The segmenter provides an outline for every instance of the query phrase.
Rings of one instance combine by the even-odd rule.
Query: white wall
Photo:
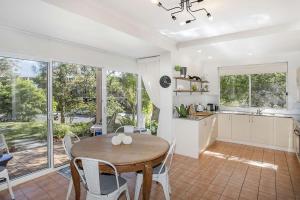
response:
[[[169,142],[172,141],[172,116],[173,118],[172,109],[172,86],[165,88],[160,87],[160,98],[160,126],[158,131],[158,135],[163,138],[169,141]],[[172,77],[172,71],[173,67],[172,60],[172,54],[170,53],[165,53],[160,55],[160,73],[158,76],[168,75],[168,76]]]
[[[62,61],[71,63],[91,65],[97,67],[105,67],[125,72],[136,72],[137,67],[135,59],[133,59],[116,55],[99,50],[73,44],[67,43],[63,41],[57,41],[50,38],[43,37],[38,35],[34,35],[16,30],[2,27],[0,27],[0,56],[8,56],[27,59],[48,61],[51,60]]]

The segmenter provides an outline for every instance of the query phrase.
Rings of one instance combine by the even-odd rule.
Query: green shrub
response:
[[[76,135],[81,137],[82,136],[87,136],[91,134],[90,129],[90,128],[92,125],[92,123],[87,123],[81,122],[79,123],[75,123],[71,125],[71,129],[70,129],[72,133],[76,134]]]
[[[71,131],[71,127],[69,125],[65,124],[54,124],[53,131],[54,138],[55,137],[59,139],[63,138],[65,135]]]

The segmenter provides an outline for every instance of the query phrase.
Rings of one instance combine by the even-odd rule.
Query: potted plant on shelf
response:
[[[187,118],[189,113],[188,111],[188,107],[183,105],[182,103],[179,107],[175,106],[176,111],[177,111],[179,119],[180,118]]]
[[[175,65],[174,69],[176,69],[174,70],[180,72],[180,77],[184,77],[185,78],[187,74],[187,67],[183,67],[179,65]]]

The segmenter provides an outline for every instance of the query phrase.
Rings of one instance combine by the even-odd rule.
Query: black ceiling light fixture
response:
[[[189,19],[184,22],[187,24],[188,24],[196,20],[196,18],[193,14],[194,12],[203,11],[205,12],[209,20],[211,20],[213,19],[211,13],[209,13],[205,8],[195,9],[194,11],[193,6],[194,4],[202,2],[204,0],[196,0],[192,1],[188,0],[180,0],[179,6],[176,6],[171,8],[167,8],[158,0],[151,0],[152,3],[156,4],[160,7],[167,11],[172,11],[171,16],[174,21],[177,19],[176,16],[177,14],[182,12],[185,10],[191,15],[192,19]]]

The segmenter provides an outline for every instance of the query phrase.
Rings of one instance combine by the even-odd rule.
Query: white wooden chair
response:
[[[8,171],[4,166],[0,166],[0,180],[5,179],[7,183],[8,188],[11,198],[11,199],[15,199],[10,181]],[[2,134],[0,134],[0,151],[4,151],[3,150],[7,152],[8,153],[9,153],[9,149],[5,139],[5,136]]]
[[[78,165],[78,161],[80,160],[82,165],[83,170],[83,174],[79,173],[81,178],[86,184],[87,193],[86,200],[117,200],[121,194],[121,193],[126,192],[126,200],[130,200],[127,182],[124,178],[120,177],[114,165],[106,161],[88,158],[78,157],[73,160],[76,169],[77,169],[78,173],[80,169]],[[103,164],[110,167],[114,173],[113,175],[109,174],[102,174],[99,169],[99,164]]]
[[[8,154],[9,152],[10,154],[8,146],[6,142],[5,136],[2,134],[0,134],[0,151],[1,151],[5,150]]]
[[[122,128],[124,129],[124,133],[134,133],[134,126],[130,125],[123,125],[125,126],[121,126],[116,129],[115,134]]]
[[[173,157],[175,148],[176,140],[174,139],[170,147],[167,155],[164,161],[159,165],[154,167],[153,169],[153,173],[152,177],[153,181],[155,181],[161,184],[162,185],[165,197],[166,200],[170,200],[170,195],[171,191],[168,173],[170,169],[172,162]],[[137,173],[137,177],[136,181],[135,190],[134,200],[138,200],[140,191],[143,181],[143,176],[142,172],[138,172],[140,173]]]
[[[72,160],[71,149],[73,145],[73,143],[75,143],[81,140],[80,139],[77,135],[76,135],[72,133],[69,133],[65,135],[62,141],[63,146],[68,158],[70,161]],[[73,185],[73,181],[71,176],[69,183],[66,199],[67,200],[69,199],[72,189]],[[72,138],[74,138],[73,140],[72,142]]]
[[[5,179],[7,183],[8,188],[11,198],[12,199],[14,200],[15,199],[11,184],[10,183],[9,174],[8,176],[8,171],[5,167],[1,166],[0,167],[0,180]]]

